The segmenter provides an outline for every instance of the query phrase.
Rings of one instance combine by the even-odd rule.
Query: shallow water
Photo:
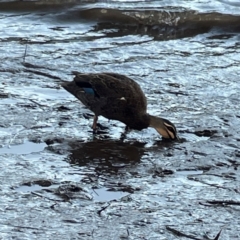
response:
[[[240,161],[239,138],[240,128],[239,85],[240,67],[240,26],[239,3],[235,1],[184,0],[180,1],[52,1],[22,1],[18,2],[0,1],[0,59],[0,108],[2,115],[0,123],[1,197],[1,209],[3,213],[0,222],[1,235],[3,239],[109,239],[177,239],[169,227],[199,239],[206,239],[205,232],[213,239],[222,228],[220,239],[239,239],[240,225],[239,204],[226,205],[227,200],[238,204],[240,175],[238,170]],[[119,140],[124,128],[124,124],[99,117],[99,122],[105,127],[100,134],[94,136],[91,131],[92,115],[81,103],[59,86],[62,80],[70,81],[74,70],[82,72],[99,72],[110,71],[128,75],[139,83],[147,96],[149,113],[167,118],[177,126],[181,142],[166,142],[152,129],[130,132],[124,141]],[[209,200],[222,201],[222,204],[209,204]]]
[[[0,148],[0,154],[10,153],[15,154],[27,154],[35,152],[39,152],[43,151],[43,150],[46,145],[45,143],[41,143],[25,142],[25,143],[17,145],[15,145],[7,147]]]

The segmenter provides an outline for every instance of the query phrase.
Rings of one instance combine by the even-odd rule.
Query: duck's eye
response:
[[[169,138],[174,139],[176,138],[176,131],[175,127],[165,122],[164,123],[164,124],[167,130],[169,137]]]

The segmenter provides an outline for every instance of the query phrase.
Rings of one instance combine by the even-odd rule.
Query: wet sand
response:
[[[57,1],[39,2],[0,3],[1,30],[0,45],[1,58],[0,75],[0,108],[2,115],[0,123],[1,195],[2,215],[0,229],[2,238],[33,239],[140,239],[176,239],[176,235],[182,239],[207,239],[205,233],[213,239],[222,230],[218,239],[239,239],[239,188],[240,176],[239,172],[240,154],[239,67],[239,21],[238,6],[214,0],[206,6],[198,1],[187,2],[183,1],[144,2],[128,3],[103,1],[97,2],[69,1],[61,4]],[[125,126],[117,121],[109,121],[101,117],[99,121],[104,127],[99,135],[93,135],[91,128],[93,114],[72,96],[60,87],[61,81],[72,81],[71,71],[84,72],[115,72],[128,75],[139,83],[147,96],[149,113],[169,119],[176,125],[181,140],[174,142],[163,141],[153,129],[130,132],[124,141],[119,140]]]

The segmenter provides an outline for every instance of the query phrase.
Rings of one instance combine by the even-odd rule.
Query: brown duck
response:
[[[163,138],[174,139],[178,138],[176,129],[173,123],[166,119],[154,116],[147,113],[147,101],[143,92],[138,83],[126,76],[114,73],[84,74],[76,72],[72,72],[76,75],[72,82],[66,82],[62,83],[62,87],[72,94],[77,98],[88,108],[95,113],[92,129],[95,130],[97,125],[98,116],[102,115],[103,117],[120,121],[127,125],[125,127],[132,129],[141,130],[145,128],[151,127],[155,128],[158,133],[162,135]]]

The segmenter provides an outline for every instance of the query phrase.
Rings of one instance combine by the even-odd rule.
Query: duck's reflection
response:
[[[144,147],[145,143],[137,142],[129,143],[124,143],[120,141],[106,140],[95,140],[90,142],[75,142],[70,144],[72,149],[70,154],[68,158],[71,165],[72,164],[82,166],[89,166],[94,167],[99,172],[115,172],[122,168],[126,166],[133,165],[140,161],[146,150]]]

